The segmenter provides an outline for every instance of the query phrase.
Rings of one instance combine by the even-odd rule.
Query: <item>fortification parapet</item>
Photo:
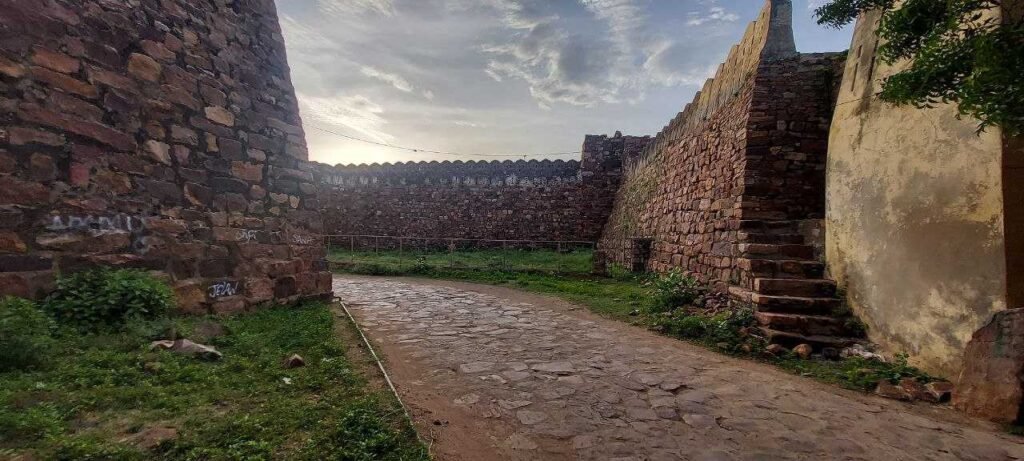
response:
[[[736,97],[751,76],[763,62],[794,57],[798,55],[792,30],[792,0],[767,0],[758,18],[748,26],[741,42],[731,48],[727,58],[718,68],[713,78],[707,80],[702,89],[654,138],[637,158],[631,159],[626,168],[632,168],[635,162],[661,151],[669,143],[678,139],[686,132],[705,123],[711,116]]]
[[[336,166],[316,164],[314,174],[321,185],[321,198],[328,232],[334,234],[365,234],[416,237],[447,237],[489,239],[576,240],[596,240],[610,212],[622,173],[622,164],[625,157],[638,155],[651,138],[627,136],[617,133],[613,136],[586,136],[579,160],[455,161]]]

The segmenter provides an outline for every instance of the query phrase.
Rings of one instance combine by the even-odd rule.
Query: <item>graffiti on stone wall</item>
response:
[[[145,235],[146,225],[143,217],[125,214],[116,214],[114,215],[62,215],[52,216],[50,222],[45,228],[49,231],[59,234],[74,233],[87,233],[92,236],[99,236],[112,233],[126,233],[131,235],[131,247],[134,252],[144,255],[151,249],[154,239]]]
[[[241,286],[241,282],[237,281],[221,281],[211,284],[208,288],[207,294],[210,299],[216,299],[226,297],[234,296],[240,292]]]
[[[113,232],[122,231],[132,233],[143,230],[145,225],[141,217],[122,214],[117,215],[101,216],[88,215],[84,216],[71,215],[63,216],[53,216],[51,222],[46,228],[54,232],[87,231],[96,235],[106,232]]]
[[[248,243],[257,240],[257,231],[253,230],[240,229],[237,234],[237,240],[241,242]]]

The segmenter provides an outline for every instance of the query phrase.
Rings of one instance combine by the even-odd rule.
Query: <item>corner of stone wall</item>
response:
[[[318,200],[273,0],[227,2],[172,0],[134,2],[91,0],[9,0],[0,7],[0,26],[6,38],[0,42],[0,225],[0,293],[35,298],[45,294],[60,275],[101,265],[154,271],[172,282],[183,313],[234,313],[270,303],[329,297],[331,281],[320,236],[323,231]]]

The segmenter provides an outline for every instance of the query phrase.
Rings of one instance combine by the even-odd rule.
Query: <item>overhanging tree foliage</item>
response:
[[[815,11],[819,24],[838,28],[853,22],[861,12],[881,10],[879,58],[888,65],[908,60],[910,67],[884,80],[880,98],[894,104],[911,104],[919,108],[930,107],[940,103],[956,103],[960,113],[980,119],[979,131],[992,126],[1002,127],[1009,135],[1024,134],[1024,26],[1021,16],[1005,20],[997,13],[1005,2],[1015,0],[833,0]]]

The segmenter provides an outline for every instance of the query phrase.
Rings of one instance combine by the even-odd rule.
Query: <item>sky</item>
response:
[[[276,0],[312,160],[332,164],[353,164],[435,160],[576,159],[585,134],[654,135],[689,102],[764,6],[762,0]],[[800,52],[839,51],[849,48],[852,31],[827,29],[814,23],[812,12],[817,0],[793,0],[796,43]],[[406,151],[353,140],[344,136],[420,150]]]

